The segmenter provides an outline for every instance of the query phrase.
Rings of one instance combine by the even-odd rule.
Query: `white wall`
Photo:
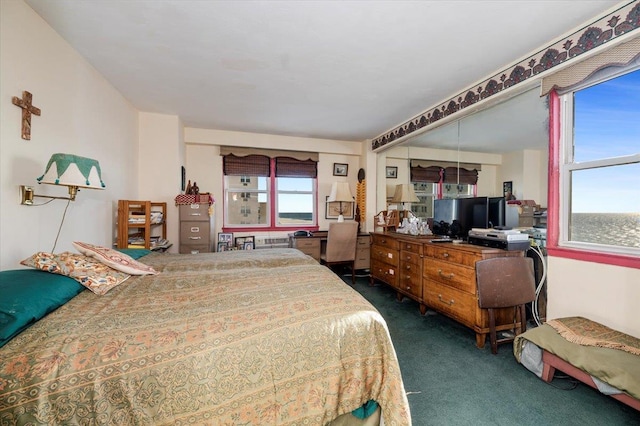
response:
[[[498,178],[501,182],[510,181],[513,183],[513,193],[518,200],[534,200],[543,207],[547,207],[548,169],[548,151],[526,150],[505,154],[503,156],[502,166],[498,174]]]
[[[638,311],[638,301],[640,301],[640,270],[635,269],[555,257],[550,257],[548,261],[548,294],[547,319],[569,316],[583,316],[591,319],[636,337],[640,338],[640,315]]]
[[[181,168],[184,164],[185,152],[183,137],[183,125],[177,116],[153,113],[140,112],[139,117],[139,171],[137,180],[138,186],[139,199],[167,203],[167,239],[174,244],[168,251],[177,254],[179,247],[179,224],[178,209],[175,203],[175,197],[181,192]]]
[[[215,233],[221,232],[223,224],[223,199],[222,159],[219,154],[219,146],[238,146],[268,149],[319,152],[318,173],[318,221],[319,229],[326,230],[331,220],[325,219],[325,198],[329,195],[333,181],[345,181],[349,183],[352,194],[356,195],[357,174],[360,166],[360,157],[363,143],[358,142],[318,139],[204,129],[185,128],[186,160],[187,178],[198,182],[201,191],[212,193],[216,201],[215,212]],[[333,176],[333,163],[348,163],[348,177]],[[259,233],[263,236],[274,238],[284,236],[290,231]]]
[[[51,252],[67,201],[56,200],[42,207],[20,206],[18,185],[35,185],[35,193],[67,197],[67,190],[49,185],[37,185],[35,179],[42,174],[51,154],[58,152],[69,153],[94,158],[100,162],[106,190],[81,190],[76,201],[70,203],[55,251],[73,250],[72,241],[79,240],[104,245],[111,245],[115,234],[114,221],[117,199],[136,197],[137,188],[137,111],[99,74],[28,6],[22,0],[1,0],[0,5],[0,137],[0,270],[19,268],[18,262],[37,251]],[[11,103],[12,96],[21,97],[24,90],[33,93],[33,104],[42,110],[41,116],[32,116],[32,136],[31,141],[21,140],[21,109]],[[47,200],[35,198],[38,204]]]

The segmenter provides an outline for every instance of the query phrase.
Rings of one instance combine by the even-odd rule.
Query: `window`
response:
[[[279,229],[289,228],[293,229],[317,227],[317,205],[316,161],[304,161],[283,157],[270,158],[262,155],[236,156],[229,154],[224,157],[224,181],[225,187],[224,228]],[[253,174],[240,174],[245,172]]]
[[[560,167],[558,181],[559,190],[558,247],[622,255],[640,255],[640,69],[606,80],[592,81],[585,86],[562,95],[560,99],[560,122],[562,127],[558,149]]]
[[[417,217],[425,219],[433,217],[433,200],[437,198],[437,183],[417,182],[413,182],[414,192],[420,201],[416,203],[411,203],[411,212]]]

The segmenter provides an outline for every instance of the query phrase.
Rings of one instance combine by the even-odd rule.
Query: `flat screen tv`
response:
[[[447,199],[434,200],[433,234],[449,236],[453,238],[466,238],[469,230],[472,228],[488,228],[488,197],[473,197],[469,198]]]
[[[488,224],[490,228],[497,227],[502,227],[506,226],[506,201],[504,197],[489,197],[488,202],[488,214],[489,224]]]

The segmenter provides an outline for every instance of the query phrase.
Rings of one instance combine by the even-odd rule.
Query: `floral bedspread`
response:
[[[151,254],[139,259],[162,273],[157,275],[133,277],[101,297],[86,290],[0,348],[0,424],[179,424],[253,425],[324,424],[372,399],[380,404],[385,425],[410,425],[410,413],[396,356],[385,322],[375,308],[334,274],[305,255],[291,248],[191,255]]]

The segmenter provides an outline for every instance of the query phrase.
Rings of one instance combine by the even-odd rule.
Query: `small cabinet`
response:
[[[212,251],[212,241],[213,243],[212,233],[211,218],[209,214],[209,203],[194,203],[179,206],[180,236],[180,247],[179,252],[182,254],[190,254],[207,253]]]
[[[117,238],[116,245],[118,249],[131,248],[142,248],[154,250],[165,250],[172,245],[166,239],[166,222],[167,204],[164,202],[160,202],[129,200],[118,200],[117,225]]]

